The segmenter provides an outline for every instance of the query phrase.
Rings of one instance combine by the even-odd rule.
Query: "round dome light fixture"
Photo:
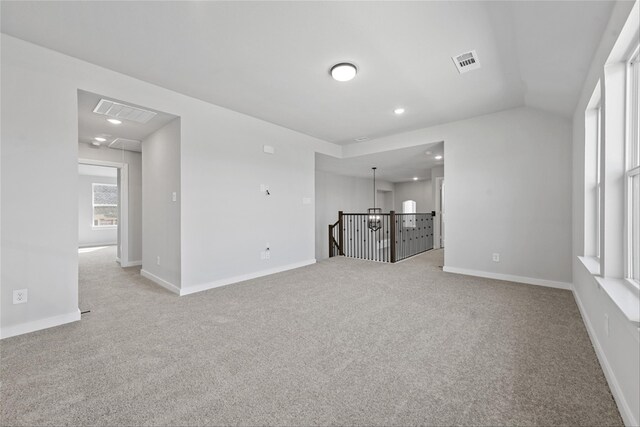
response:
[[[405,109],[401,107],[394,109],[394,114],[398,115],[402,115],[405,111]]]
[[[101,142],[105,142],[106,140],[105,138],[101,137],[95,137],[95,139],[94,137],[95,141]]]
[[[357,72],[357,68],[354,64],[350,63],[339,63],[330,68],[330,72],[331,76],[337,81],[344,82],[352,80],[356,76]]]

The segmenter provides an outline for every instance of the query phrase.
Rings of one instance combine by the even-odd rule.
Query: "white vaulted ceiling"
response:
[[[348,143],[361,136],[372,138],[526,105],[568,116],[572,113],[590,61],[611,12],[612,2],[585,1],[509,2],[85,2],[1,2],[2,32],[134,77],[298,131],[336,143]],[[360,68],[357,78],[342,84],[329,78],[329,67],[343,61],[352,61]],[[475,49],[482,64],[481,68],[461,75],[457,72],[451,56]],[[402,106],[407,112],[396,117],[392,109]]]

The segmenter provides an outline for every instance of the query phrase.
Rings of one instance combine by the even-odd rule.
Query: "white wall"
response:
[[[571,276],[571,128],[569,120],[534,109],[524,107],[378,139],[362,144],[352,144],[344,147],[343,156],[348,157],[436,142],[444,141],[444,157],[446,164],[446,186],[445,203],[447,231],[445,258],[445,267],[450,271],[492,276],[570,288]],[[493,252],[500,253],[500,263],[491,262]]]
[[[181,117],[181,285],[216,285],[314,261],[314,205],[302,205],[303,197],[314,199],[314,151],[340,157],[341,147],[278,126],[203,102],[2,34],[1,39],[1,120],[2,252],[1,323],[2,337],[17,334],[79,319],[77,273],[77,164],[78,160],[77,89],[102,94]],[[29,288],[29,303],[12,305],[12,289]],[[272,239],[273,253],[270,261],[261,261],[258,256],[267,239]],[[41,205],[56,206],[47,223],[40,221],[40,211],[32,208]],[[273,185],[273,198],[266,200],[258,192],[261,181]],[[262,152],[262,144],[274,145],[278,152],[270,157]],[[44,182],[48,188],[61,191],[43,191]]]
[[[117,150],[102,146],[98,148],[94,148],[85,143],[78,143],[78,158],[112,162],[124,164],[128,164],[128,243],[129,247],[127,260],[122,260],[124,265],[140,264],[142,260],[142,158],[141,153],[124,150]]]
[[[318,260],[328,258],[328,225],[336,222],[338,218],[338,211],[351,212],[366,212],[368,208],[372,207],[373,199],[373,179],[339,175],[317,170],[315,176],[315,217],[316,221],[315,234],[315,256]],[[376,180],[376,187],[380,190],[393,192],[393,184],[380,180]],[[386,196],[393,200],[393,195]]]
[[[436,166],[431,169],[431,179],[433,202],[434,209],[436,212],[436,216],[434,219],[434,248],[441,248],[441,218],[437,215],[440,215],[442,202],[439,195],[441,182],[437,178],[444,177],[444,166]],[[446,218],[445,220],[445,229],[446,227]],[[446,191],[446,185],[445,187],[445,193]]]
[[[592,63],[573,117],[573,240],[572,261],[574,294],[611,389],[626,425],[638,425],[640,421],[640,337],[638,328],[633,326],[617,306],[597,284],[594,277],[577,256],[593,255],[592,241],[588,243],[589,248],[585,250],[585,229],[592,233],[593,228],[591,223],[585,225],[585,204],[592,208],[590,201],[585,199],[585,158],[594,158],[590,153],[585,153],[585,110],[598,81],[602,77],[604,66],[628,18],[636,19],[633,27],[638,28],[638,5],[633,13],[629,13],[634,2],[619,2],[614,7],[611,18]],[[605,329],[605,316],[608,317],[609,334]],[[593,266],[597,268],[597,261]]]
[[[118,240],[117,231],[117,227],[93,228],[93,191],[92,184],[96,183],[117,185],[117,178],[100,176],[78,175],[78,240],[79,247],[110,245],[116,245]]]
[[[394,183],[394,193],[395,203],[394,210],[398,213],[402,213],[402,203],[406,200],[415,200],[417,212],[424,213],[429,213],[434,210],[434,203],[432,189],[432,180],[426,180],[414,181],[399,183]]]
[[[142,227],[143,246],[142,269],[143,275],[152,275],[153,279],[158,279],[171,285],[178,291],[181,285],[180,228],[180,134],[180,117],[172,121],[146,138],[142,142],[142,210],[143,214]],[[173,193],[177,195],[173,201]]]

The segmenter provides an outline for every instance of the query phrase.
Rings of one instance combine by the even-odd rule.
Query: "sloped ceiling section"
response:
[[[615,2],[611,1],[596,1],[590,2],[574,1],[513,1],[511,2],[489,2],[487,6],[497,35],[497,42],[507,45],[503,50],[511,53],[502,59],[516,62],[518,72],[522,82],[522,91],[526,105],[569,117],[573,114],[587,71],[610,16]]]
[[[505,2],[140,2],[55,2],[1,1],[2,32],[87,61],[249,115],[332,142],[343,144],[364,136],[370,139],[520,106],[525,104],[570,116],[589,63],[611,11],[612,3],[591,1]],[[351,60],[359,67],[358,77],[346,84],[331,80],[328,71],[333,64]],[[483,67],[460,75],[451,58],[474,49]],[[394,108],[401,106],[407,110],[401,117],[393,114]]]

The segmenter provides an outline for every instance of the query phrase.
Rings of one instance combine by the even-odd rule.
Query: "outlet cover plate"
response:
[[[26,289],[22,289],[18,290],[13,290],[13,304],[20,304],[27,303],[28,299],[28,290]]]

